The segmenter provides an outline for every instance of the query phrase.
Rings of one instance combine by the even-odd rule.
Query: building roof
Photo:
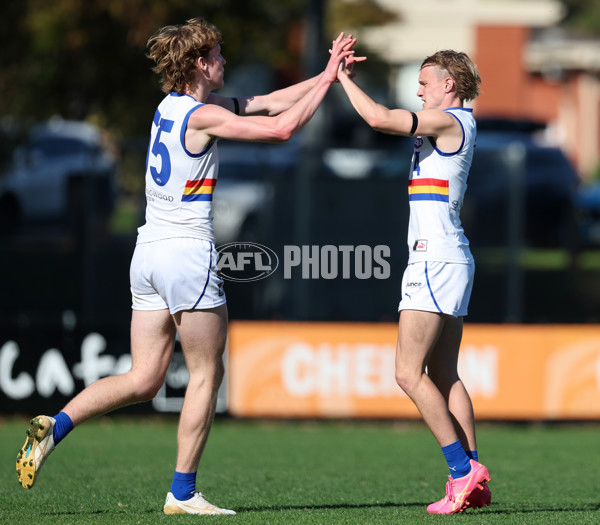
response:
[[[554,26],[564,17],[565,9],[561,2],[554,0],[451,0],[376,0],[379,5],[391,12],[397,13],[398,18],[381,27],[364,28],[354,32],[366,46],[390,64],[402,64],[412,62],[420,62],[424,57],[442,49],[456,49],[472,55],[475,51],[475,30],[477,26],[486,25],[494,26],[503,25],[511,25],[541,28]]]
[[[561,30],[555,28],[543,31],[535,35],[529,43],[525,51],[525,62],[529,71],[542,73],[550,76],[558,75],[567,70],[580,70],[596,73],[600,72],[600,41],[596,40],[577,38],[567,34]]]

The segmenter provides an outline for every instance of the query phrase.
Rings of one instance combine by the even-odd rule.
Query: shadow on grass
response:
[[[248,507],[241,507],[235,508],[236,512],[252,512],[275,511],[298,510],[325,510],[348,509],[386,508],[393,507],[397,508],[416,507],[421,507],[425,508],[431,503],[415,502],[402,503],[384,502],[386,503],[344,504],[306,505],[275,505],[271,506],[267,505]],[[465,511],[470,514],[474,512],[484,514],[523,514],[551,512],[577,512],[600,511],[600,503],[592,503],[568,507],[542,506],[538,507],[520,508],[516,506],[509,508],[494,508],[500,505],[492,503],[491,506],[479,509],[470,509]]]
[[[584,504],[571,507],[566,507],[544,506],[523,508],[515,507],[493,509],[494,505],[493,502],[491,508],[482,509],[484,513],[501,515],[506,514],[525,514],[549,512],[555,513],[566,512],[581,512],[600,511],[600,503],[595,503]]]
[[[387,502],[383,503],[374,503],[354,504],[350,503],[338,504],[308,505],[266,505],[250,507],[241,507],[235,508],[236,512],[250,512],[273,511],[298,510],[324,510],[347,509],[356,509],[379,508],[395,507],[399,508],[404,507],[426,507],[429,503],[412,502],[408,503],[400,503]]]
[[[361,504],[335,504],[313,505],[267,505],[248,507],[237,507],[234,509],[237,513],[250,512],[281,511],[298,510],[322,510],[379,508],[392,507],[416,507],[427,506],[427,503],[397,503],[387,502],[385,503]],[[52,516],[87,515],[97,515],[126,514],[127,510],[120,510],[116,511],[113,509],[91,511],[82,509],[81,511],[56,511],[44,513],[47,515]],[[162,513],[162,509],[147,509],[143,511],[146,514]]]
[[[426,508],[429,503],[417,502],[399,503],[385,502],[383,503],[375,503],[353,504],[349,503],[339,504],[307,505],[266,505],[246,507],[237,507],[233,510],[239,513],[278,511],[309,510],[361,509],[378,508],[395,508],[418,507]],[[523,508],[516,507],[508,508],[493,508],[499,505],[494,503],[489,507],[466,511],[470,513],[503,515],[520,514],[574,512],[587,512],[600,511],[600,503],[592,503],[569,507],[554,507],[546,506]],[[79,511],[64,511],[48,512],[47,515],[54,516],[85,515],[96,515],[127,514],[126,510],[111,510]],[[144,514],[159,514],[163,512],[159,509],[145,509]]]

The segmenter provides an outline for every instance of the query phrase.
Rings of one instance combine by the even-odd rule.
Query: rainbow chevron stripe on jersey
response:
[[[430,178],[424,179],[411,179],[409,182],[409,200],[430,200],[444,202],[449,202],[449,185],[447,180],[434,179]]]
[[[459,263],[469,263],[473,261],[468,242],[460,221],[460,211],[462,207],[472,160],[476,136],[476,125],[471,109],[458,107],[446,109],[460,124],[462,131],[462,141],[456,152],[442,152],[437,146],[433,137],[417,137],[415,141],[408,186],[410,213],[408,236],[409,263],[428,261]]]
[[[182,200],[187,202],[200,200],[205,201],[211,201],[216,183],[216,179],[206,179],[204,180],[196,181],[192,180],[186,182],[183,197],[182,195]]]
[[[157,108],[153,121],[147,156],[145,181],[146,187],[146,222],[138,231],[138,243],[148,242],[177,237],[191,237],[214,242],[212,219],[212,199],[218,176],[218,166],[219,158],[216,140],[212,142],[201,153],[192,153],[185,147],[185,135],[190,117],[195,111],[202,111],[203,105],[190,96],[171,93],[164,98]]]

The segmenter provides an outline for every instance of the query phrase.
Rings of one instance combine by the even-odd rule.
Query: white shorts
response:
[[[219,306],[226,302],[223,281],[217,273],[218,252],[211,241],[192,238],[174,238],[157,241],[137,244],[132,259],[130,269],[130,278],[133,309],[150,311],[168,308],[171,314],[184,310],[207,309]]]
[[[420,310],[447,314],[455,317],[466,316],[468,312],[468,307],[473,285],[475,267],[474,263],[467,264],[436,262],[429,262],[410,263],[404,272],[402,284],[402,296],[398,310]]]

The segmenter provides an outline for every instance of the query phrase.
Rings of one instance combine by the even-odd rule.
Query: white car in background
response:
[[[86,122],[54,119],[36,126],[31,131],[26,142],[15,150],[12,161],[0,178],[0,233],[15,234],[23,225],[65,223],[84,208],[90,206],[93,211],[110,212],[115,199],[117,163],[114,152],[108,146],[100,129]]]
[[[280,177],[286,176],[293,177],[298,155],[299,146],[295,140],[282,144],[272,144],[250,143],[221,140],[219,144],[219,178],[215,189],[213,205],[214,225],[215,236],[218,244],[223,244],[231,242],[254,241],[258,240],[257,228],[269,205],[273,196],[273,183]]]

